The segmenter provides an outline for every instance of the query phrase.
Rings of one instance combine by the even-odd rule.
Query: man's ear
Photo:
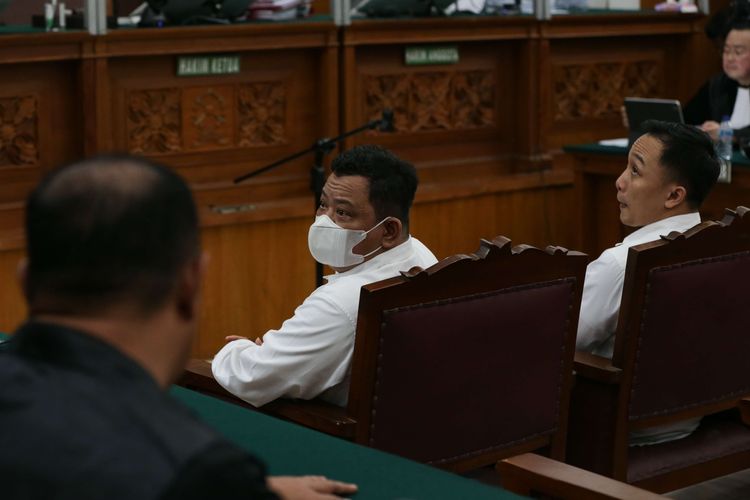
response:
[[[176,301],[177,313],[184,321],[194,321],[197,317],[200,300],[201,288],[203,280],[209,260],[208,253],[202,252],[200,256],[190,261],[183,269],[177,289],[176,294]]]
[[[383,232],[382,247],[387,250],[396,246],[403,241],[402,234],[404,229],[402,223],[398,218],[392,217],[383,222]]]
[[[30,298],[29,296],[28,273],[28,258],[24,257],[19,262],[17,266],[16,272],[16,276],[17,282],[22,293],[28,304]]]
[[[668,209],[673,209],[686,202],[686,189],[682,186],[678,185],[674,185],[669,193],[664,206]]]

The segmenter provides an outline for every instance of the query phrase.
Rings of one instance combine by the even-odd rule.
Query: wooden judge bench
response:
[[[348,139],[343,146],[378,142],[416,164],[421,179],[410,230],[440,257],[476,250],[480,238],[503,234],[518,242],[579,248],[579,218],[575,208],[574,161],[563,154],[562,145],[625,135],[618,113],[624,95],[688,98],[718,67],[718,56],[703,34],[704,15],[640,13],[562,15],[545,22],[526,16],[361,20],[339,29],[327,15],[296,22],[115,30],[96,38],[82,32],[46,33],[6,28],[0,39],[0,275],[0,330],[11,331],[27,314],[12,277],[23,252],[23,199],[43,174],[59,164],[98,152],[121,151],[142,154],[172,166],[190,182],[199,206],[204,247],[210,255],[200,332],[192,355],[207,358],[220,347],[226,334],[259,335],[281,323],[314,288],[314,265],[307,249],[307,232],[315,208],[308,185],[311,155],[236,185],[233,178],[378,117],[385,106],[394,110],[395,132],[368,132]],[[406,65],[405,52],[419,48],[444,49],[459,56],[449,64]],[[235,73],[181,76],[178,70],[201,68],[195,58],[212,59],[237,69]],[[727,200],[730,207],[743,200]]]

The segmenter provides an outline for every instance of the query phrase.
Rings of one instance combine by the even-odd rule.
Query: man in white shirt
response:
[[[335,273],[326,277],[327,283],[316,289],[277,330],[271,330],[254,342],[245,338],[232,336],[227,338],[230,342],[217,353],[212,363],[213,375],[220,384],[233,394],[258,407],[280,397],[309,399],[318,397],[343,407],[348,399],[349,376],[361,286],[395,276],[416,266],[425,268],[437,262],[436,257],[420,242],[408,234],[409,212],[418,183],[415,168],[379,146],[360,146],[343,153],[332,162],[332,172],[324,186],[320,205],[308,236],[310,251],[316,260],[334,269]]]
[[[624,239],[622,243],[604,251],[598,259],[590,263],[586,273],[576,344],[577,349],[593,353],[608,358],[612,357],[628,251],[629,247],[656,240],[673,231],[683,232],[700,223],[699,207],[715,183],[719,172],[719,164],[711,141],[705,133],[692,126],[672,123],[650,121],[645,126],[646,133],[634,143],[629,153],[627,167],[615,183],[620,210],[620,221],[627,226],[639,228]],[[685,437],[697,427],[699,420],[692,420],[667,428],[651,429],[638,436],[631,436],[631,444],[651,444]]]

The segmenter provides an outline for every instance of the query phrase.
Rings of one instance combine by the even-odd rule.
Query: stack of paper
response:
[[[250,7],[249,13],[251,18],[256,19],[279,20],[289,20],[306,15],[306,11],[310,2],[307,0],[256,0]]]

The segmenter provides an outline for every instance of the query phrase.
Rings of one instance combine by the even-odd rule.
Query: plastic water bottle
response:
[[[730,124],[728,116],[724,116],[722,119],[719,130],[719,140],[717,146],[717,154],[719,157],[721,165],[721,170],[718,178],[718,182],[723,182],[727,183],[731,182],[731,162],[732,152],[733,130]]]

